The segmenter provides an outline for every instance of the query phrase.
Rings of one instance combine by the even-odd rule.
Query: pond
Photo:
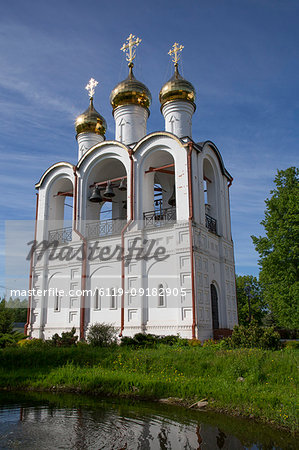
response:
[[[210,412],[187,410],[181,407],[151,402],[92,397],[72,394],[40,393],[2,393],[0,395],[0,449],[7,449],[81,449],[203,449],[215,450],[220,449],[236,450],[241,449],[296,449],[296,439],[290,435],[267,426],[243,419]]]

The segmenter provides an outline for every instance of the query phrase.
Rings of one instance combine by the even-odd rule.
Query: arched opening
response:
[[[73,184],[71,180],[67,178],[59,178],[55,180],[50,188],[48,196],[48,222],[49,242],[58,241],[61,243],[71,241],[72,239],[73,202]]]
[[[211,284],[210,289],[211,297],[212,317],[212,326],[213,330],[218,329],[219,329],[219,320],[218,301],[218,296],[216,286],[213,284]]]
[[[86,236],[91,239],[119,233],[127,220],[127,175],[125,167],[120,161],[115,158],[107,158],[98,162],[92,169],[88,177],[87,183],[86,222]]]
[[[144,225],[147,228],[164,226],[175,221],[176,219],[176,197],[175,174],[175,168],[173,156],[169,152],[162,150],[157,150],[150,153],[143,166],[144,170],[142,176],[144,177],[143,182],[142,206]]]
[[[205,158],[203,165],[204,194],[205,206],[205,223],[208,230],[213,233],[217,235],[217,202],[216,185],[215,174],[211,164],[209,160]]]

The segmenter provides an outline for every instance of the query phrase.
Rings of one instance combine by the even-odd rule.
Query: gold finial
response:
[[[133,67],[133,60],[135,59],[136,55],[136,48],[140,43],[142,41],[139,37],[135,38],[135,36],[131,34],[130,34],[128,38],[126,39],[126,43],[124,43],[120,50],[124,52],[126,52],[126,60],[127,60],[129,64],[128,65],[129,67]]]
[[[182,51],[184,47],[183,45],[179,45],[179,44],[175,42],[172,47],[173,48],[169,50],[168,54],[172,57],[172,61],[176,67],[177,67],[179,59],[180,59],[180,54]]]
[[[88,92],[89,94],[89,98],[92,99],[95,92],[95,89],[98,84],[98,83],[95,79],[91,78],[85,88]]]

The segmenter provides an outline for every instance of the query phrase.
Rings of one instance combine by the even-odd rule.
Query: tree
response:
[[[89,327],[87,338],[88,343],[92,346],[96,346],[105,347],[109,346],[115,343],[116,339],[117,329],[111,324],[99,323],[95,323]]]
[[[2,299],[0,303],[0,335],[5,334],[9,334],[13,333],[14,314],[13,310],[6,307],[6,304],[5,299]]]
[[[260,325],[262,325],[263,318],[266,314],[266,305],[264,300],[261,286],[257,278],[251,275],[246,275],[242,276],[238,275],[236,277],[236,286],[238,306],[238,317],[240,325],[248,325],[249,321],[249,309],[248,296],[245,291],[245,286],[250,286],[250,301],[251,317],[254,321]]]
[[[21,300],[18,298],[14,298],[14,299],[10,297],[8,301],[6,301],[6,307],[12,309],[14,313],[14,322],[26,322],[27,318],[27,316],[28,300],[26,299]]]
[[[252,237],[255,248],[260,255],[259,264],[261,268],[259,279],[263,288],[264,298],[271,310],[277,324],[282,327],[292,329],[298,328],[299,322],[299,313],[298,309],[299,293],[299,173],[298,168],[292,167],[287,169],[278,171],[274,181],[277,187],[270,192],[271,197],[265,200],[266,207],[264,220],[260,223],[264,226],[266,236]]]

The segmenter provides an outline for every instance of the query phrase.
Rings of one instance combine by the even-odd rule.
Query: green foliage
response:
[[[0,302],[0,335],[5,334],[9,334],[13,332],[14,315],[14,311],[13,310],[6,307],[6,303],[4,299]]]
[[[285,349],[278,351],[263,350],[254,348],[228,350],[211,347],[196,347],[158,346],[154,348],[136,348],[112,346],[106,348],[85,345],[72,347],[15,348],[11,347],[0,350],[0,388],[4,387],[43,390],[49,390],[55,386],[58,391],[67,390],[85,393],[115,395],[156,399],[161,398],[174,397],[182,399],[186,405],[207,397],[211,408],[218,408],[253,416],[295,429],[297,425],[296,418],[296,384],[298,377],[299,354],[297,350]]]
[[[14,318],[14,322],[26,322],[27,318],[28,299],[20,300],[19,298],[15,298],[15,299],[10,298],[6,303],[6,307],[12,310]]]
[[[52,344],[57,347],[66,347],[75,346],[78,339],[78,336],[75,335],[76,331],[75,327],[73,327],[71,331],[67,332],[62,332],[61,338],[57,333],[52,336]]]
[[[245,291],[245,286],[250,286],[250,298],[251,318],[256,321],[260,325],[262,325],[263,319],[267,313],[266,309],[266,305],[264,301],[261,286],[256,277],[249,275],[239,276],[241,275],[236,275],[236,286],[238,306],[238,317],[240,325],[247,325],[249,322],[249,308],[248,297]]]
[[[286,341],[284,345],[286,349],[299,350],[299,341]]]
[[[19,341],[24,338],[24,335],[21,334],[17,332],[11,332],[13,333],[0,334],[0,348],[4,348],[8,346],[13,346],[17,344],[18,342]]]
[[[225,350],[231,348],[230,342],[229,339],[224,339],[218,340],[208,339],[210,340],[206,340],[203,344],[203,348],[211,348],[215,350]]]
[[[274,327],[264,328],[257,325],[259,324],[252,322],[247,326],[235,326],[233,330],[232,336],[224,340],[228,343],[230,348],[258,348],[263,349],[278,350],[280,347],[280,337],[278,333],[274,331]]]
[[[45,341],[41,339],[35,338],[31,338],[33,339],[23,339],[18,342],[18,346],[22,347],[22,348],[26,347],[27,349],[28,347],[35,348],[40,348],[46,346],[44,345],[49,345],[48,341]]]
[[[276,188],[271,191],[271,197],[265,201],[266,205],[265,218],[261,223],[264,227],[266,236],[262,237],[258,237],[252,236],[253,243],[260,256],[259,263],[261,267],[260,276],[260,281],[263,287],[264,297],[272,312],[278,325],[285,328],[298,328],[299,324],[299,243],[299,170],[293,166],[285,170],[278,171],[275,180]]]
[[[4,298],[0,303],[0,348],[5,348],[3,347],[15,345],[18,340],[22,339],[23,335],[17,332],[13,331],[13,327],[15,314],[13,309],[7,308]]]
[[[97,347],[106,347],[115,344],[117,331],[115,327],[111,324],[99,323],[95,323],[89,327],[87,338],[88,343],[92,346]]]
[[[13,334],[1,334],[0,337],[0,348],[4,348],[8,346],[14,345],[16,342]]]
[[[183,339],[176,335],[162,336],[155,335],[151,334],[142,333],[138,333],[131,337],[122,337],[120,346],[128,346],[140,348],[147,348],[156,347],[157,345],[180,346],[184,346],[191,345],[187,339]],[[193,343],[194,346],[199,345],[194,343]]]

